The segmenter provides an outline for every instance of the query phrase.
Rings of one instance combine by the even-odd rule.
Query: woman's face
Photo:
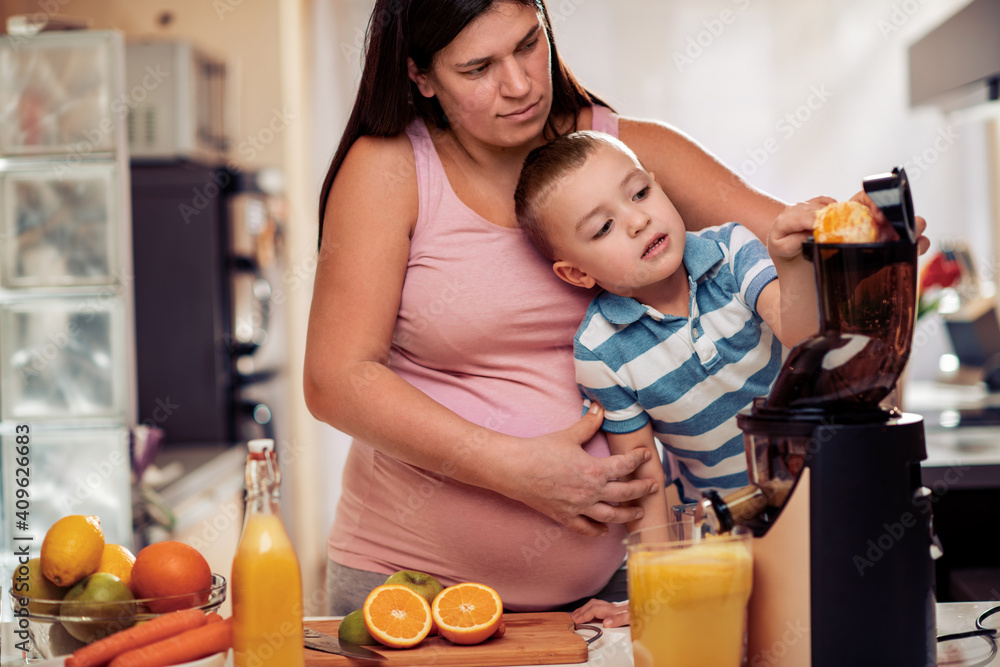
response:
[[[550,112],[552,101],[552,86],[549,42],[540,14],[534,7],[500,0],[466,27],[452,42],[435,55],[430,71],[426,74],[418,73],[411,63],[410,74],[424,96],[437,98],[456,134],[468,136],[487,144],[505,147],[524,146],[540,135]]]

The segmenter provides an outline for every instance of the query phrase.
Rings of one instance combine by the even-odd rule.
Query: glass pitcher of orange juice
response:
[[[272,439],[259,439],[248,442],[249,452],[246,467],[246,506],[243,529],[233,564],[231,580],[233,628],[234,667],[303,667],[305,659],[303,637],[303,603],[300,566],[280,514],[279,499],[280,473]]]
[[[739,667],[743,661],[745,649],[746,613],[752,585],[752,533],[741,525],[727,535],[703,535],[701,525],[690,522],[677,522],[633,532],[627,539],[627,571],[634,663],[636,667]]]

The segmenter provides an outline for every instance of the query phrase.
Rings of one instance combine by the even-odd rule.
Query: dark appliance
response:
[[[131,170],[136,318],[139,421],[164,429],[164,443],[234,443],[233,361],[229,346],[232,340],[228,245],[228,202],[238,176],[228,170],[186,162],[172,162],[159,164],[132,164]]]
[[[820,331],[791,350],[770,394],[737,417],[744,436],[751,485],[724,498],[709,492],[696,510],[709,525],[722,532],[739,523],[754,530],[754,582],[748,617],[748,663],[795,667],[837,665],[923,665],[935,663],[934,537],[929,489],[922,487],[920,463],[926,456],[922,418],[879,405],[890,394],[909,357],[915,320],[917,248],[910,193],[904,170],[866,179],[863,187],[886,214],[899,236],[899,241],[873,244],[806,244],[804,251],[814,265],[820,309]]]
[[[244,172],[187,161],[131,162],[135,270],[139,421],[164,430],[163,444],[231,444],[257,438],[276,438],[273,413],[285,411],[286,377],[285,333],[271,285],[280,284],[284,270],[282,237],[284,200],[275,172]],[[263,182],[271,192],[260,189]]]

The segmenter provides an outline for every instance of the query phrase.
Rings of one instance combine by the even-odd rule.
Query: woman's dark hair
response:
[[[419,71],[429,72],[435,54],[452,42],[463,29],[497,2],[509,1],[536,8],[541,12],[548,36],[552,62],[553,104],[545,130],[547,138],[558,136],[552,118],[567,115],[574,117],[583,107],[595,104],[608,105],[581,86],[562,61],[555,47],[549,15],[543,0],[377,0],[368,24],[366,53],[359,89],[346,127],[325,179],[320,196],[318,245],[322,244],[323,224],[327,202],[335,178],[351,146],[361,136],[394,136],[404,131],[413,118],[421,117],[441,129],[448,128],[448,121],[436,98],[423,97],[408,76],[406,58],[412,58]]]

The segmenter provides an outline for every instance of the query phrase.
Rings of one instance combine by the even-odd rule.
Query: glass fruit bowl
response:
[[[221,574],[212,573],[212,586],[207,590],[175,596],[121,601],[92,602],[80,600],[68,601],[25,598],[10,589],[11,603],[15,613],[15,633],[27,631],[36,655],[28,654],[29,658],[53,658],[69,654],[90,642],[166,613],[171,609],[198,608],[208,613],[218,610],[226,598],[227,582]],[[14,641],[18,644],[27,638],[21,634],[15,634]]]

